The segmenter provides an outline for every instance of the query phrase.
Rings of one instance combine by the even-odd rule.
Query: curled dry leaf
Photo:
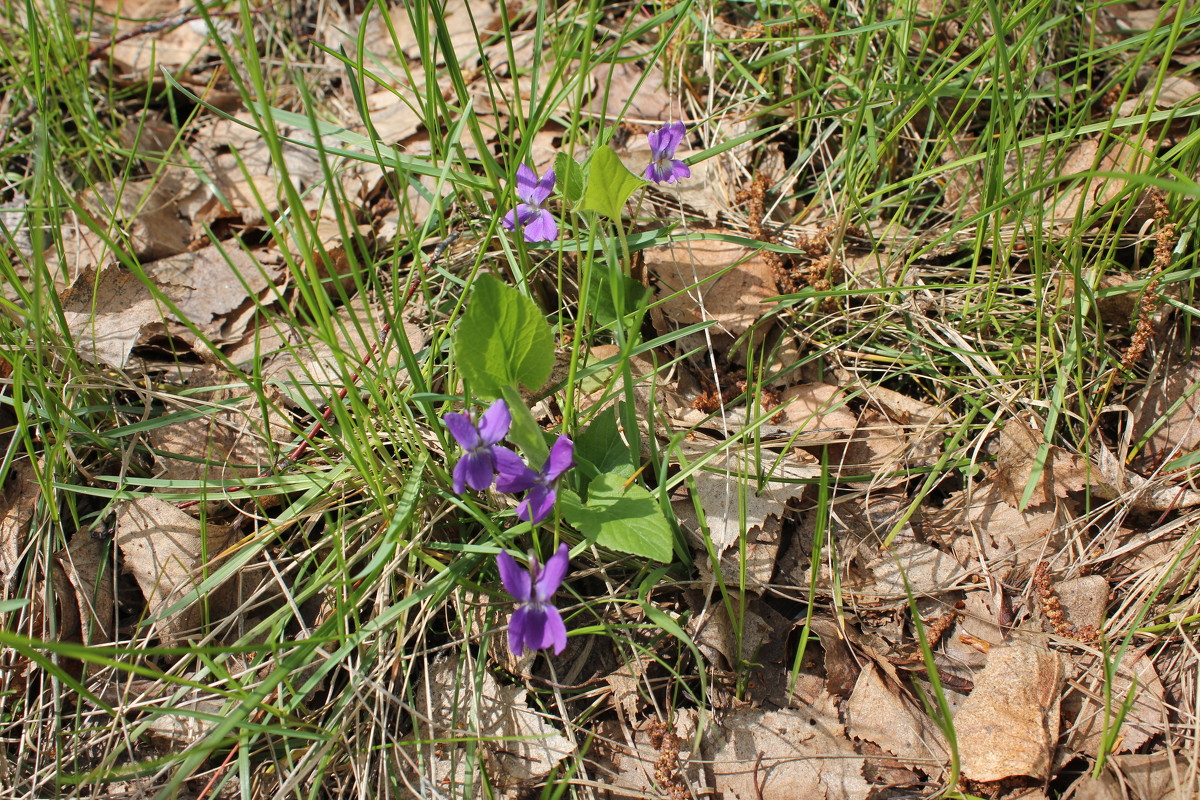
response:
[[[987,665],[976,677],[974,690],[962,704],[954,719],[964,777],[986,783],[1024,775],[1040,781],[1049,779],[1052,759],[1059,735],[1060,706],[1064,672],[1061,655],[1042,646],[1021,642],[991,648]]]
[[[205,582],[206,568],[216,568],[216,560],[233,541],[226,528],[211,524],[206,525],[175,506],[151,495],[122,504],[118,510],[115,540],[124,558],[125,569],[133,575],[147,600],[147,614],[156,623],[158,635],[167,646],[181,643],[189,635],[198,632],[202,619],[202,610],[198,597],[194,596],[179,608],[173,608]],[[206,594],[205,605],[211,618],[223,619],[232,614],[236,606],[234,593],[222,587]]]
[[[106,549],[102,540],[81,529],[73,533],[67,548],[54,554],[54,583],[60,610],[73,603],[74,607],[64,618],[73,618],[79,629],[71,635],[63,635],[64,639],[90,644],[110,641],[115,630],[116,614],[112,562],[103,560]]]
[[[98,270],[86,269],[62,297],[63,316],[76,344],[76,350],[83,358],[114,368],[123,368],[129,363],[134,347],[145,344],[185,321],[156,297],[137,275],[116,265],[110,265]],[[193,325],[209,338],[220,338],[227,316],[255,297],[247,294],[247,285],[255,294],[275,280],[277,260],[260,261],[237,250],[224,254],[214,248],[205,249],[162,260],[147,266],[146,273],[161,294]],[[195,342],[189,330],[180,327],[180,334]]]
[[[1137,509],[1155,511],[1167,511],[1194,506],[1200,504],[1200,492],[1187,486],[1170,483],[1161,478],[1152,480],[1133,473],[1101,442],[1097,442],[1096,449],[1098,453],[1093,491],[1098,496],[1106,499],[1117,500]]]

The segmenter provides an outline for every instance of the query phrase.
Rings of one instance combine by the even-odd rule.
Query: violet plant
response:
[[[515,516],[537,528],[555,512],[584,539],[601,546],[666,563],[674,557],[675,530],[663,513],[663,502],[635,480],[638,428],[630,385],[622,412],[628,443],[620,436],[615,408],[596,416],[579,441],[586,443],[582,457],[571,437],[562,432],[549,448],[543,431],[522,398],[519,387],[536,388],[547,382],[555,362],[554,336],[543,312],[526,293],[486,274],[476,278],[466,312],[452,338],[461,376],[477,396],[495,400],[477,419],[455,411],[444,415],[443,422],[463,452],[453,470],[453,490],[460,495],[467,490],[524,493]],[[562,174],[567,208],[598,228],[601,251],[612,270],[609,284],[616,313],[612,331],[624,351],[638,335],[637,316],[630,316],[622,297],[628,287],[621,279],[631,259],[623,216],[631,194],[648,183],[627,169],[609,145],[601,145],[582,167],[564,152],[541,178],[525,163],[516,168],[517,205],[506,213],[501,222],[506,231],[520,231],[526,242],[555,241],[559,222],[546,206]],[[569,547],[562,543],[543,567],[534,557],[527,572],[504,550],[496,557],[503,586],[517,601],[508,632],[513,653],[550,648],[557,654],[566,647],[567,628],[552,598],[568,572]],[[690,167],[674,156],[687,131],[676,121],[648,134],[653,158],[643,173],[651,181],[669,184],[690,176]],[[590,271],[597,256],[590,250],[582,261],[584,298],[591,287]],[[572,397],[567,396],[564,417],[574,419]],[[585,468],[568,477],[579,456]],[[522,455],[502,443],[507,437]],[[644,314],[645,296],[635,303]],[[612,243],[620,242],[620,256]]]

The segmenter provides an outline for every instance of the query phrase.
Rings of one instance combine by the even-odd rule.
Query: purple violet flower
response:
[[[498,491],[510,493],[529,490],[517,509],[517,518],[539,525],[552,511],[556,499],[558,479],[573,466],[573,443],[566,435],[560,435],[550,450],[547,460],[540,471],[535,471],[521,462],[519,470],[507,463],[495,483]]]
[[[504,587],[520,604],[511,617],[509,629],[510,650],[519,657],[527,650],[537,650],[552,647],[556,656],[565,649],[567,642],[567,630],[561,614],[553,604],[552,599],[567,572],[569,564],[569,550],[565,542],[543,567],[533,558],[528,572],[522,569],[507,551],[501,551],[496,558]]]
[[[682,122],[668,123],[658,130],[647,134],[652,152],[652,160],[645,170],[645,179],[660,183],[672,184],[681,179],[690,177],[691,173],[690,169],[683,161],[674,158],[675,151],[684,138],[685,128]]]
[[[540,180],[535,172],[525,164],[521,164],[516,171],[517,188],[516,193],[521,202],[512,210],[505,214],[502,223],[505,229],[511,231],[521,228],[526,242],[554,241],[559,233],[553,213],[540,207],[549,197],[555,186],[556,178],[553,169],[547,171],[546,175]]]
[[[453,469],[453,489],[456,494],[462,494],[466,486],[478,491],[486,490],[491,486],[499,468],[502,474],[512,474],[518,467],[527,469],[516,453],[498,444],[506,435],[511,424],[511,415],[504,400],[500,399],[495,402],[482,414],[477,425],[466,415],[458,413],[447,413],[442,419],[456,441],[466,451]]]

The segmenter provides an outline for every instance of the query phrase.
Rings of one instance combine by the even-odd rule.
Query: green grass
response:
[[[912,1],[833,5],[681,2],[641,6],[509,4],[510,15],[449,18],[438,3],[395,8],[373,53],[358,25],[378,4],[186,10],[212,31],[208,61],[121,80],[123,66],[95,47],[113,37],[111,15],[61,3],[6,3],[0,45],[0,101],[5,109],[0,264],[0,485],[32,477],[39,490],[4,569],[0,611],[0,782],[19,796],[97,796],[137,785],[164,796],[430,796],[437,753],[458,752],[466,767],[446,796],[498,796],[504,782],[472,692],[488,676],[529,690],[526,702],[579,747],[551,773],[529,781],[533,797],[596,797],[608,778],[599,760],[618,717],[603,676],[634,663],[640,713],[667,721],[694,710],[706,721],[752,695],[756,654],[723,665],[693,625],[721,609],[739,638],[759,600],[749,586],[743,535],[737,579],[706,593],[700,570],[719,570],[720,553],[689,548],[681,531],[668,567],[591,546],[580,549],[559,599],[573,637],[563,658],[517,665],[504,648],[509,603],[493,566],[498,550],[550,549],[550,536],[530,534],[495,495],[451,492],[455,446],[439,417],[464,405],[452,336],[478,276],[490,272],[534,299],[555,331],[561,369],[533,401],[547,427],[578,438],[598,414],[588,394],[624,401],[618,416],[639,460],[638,480],[673,521],[680,494],[727,452],[743,459],[730,478],[740,515],[789,453],[772,432],[772,394],[803,379],[845,385],[854,414],[868,405],[864,389],[882,386],[941,410],[936,455],[876,471],[846,467],[823,445],[784,535],[817,518],[809,581],[786,592],[799,617],[859,615],[835,571],[832,588],[817,580],[822,564],[839,563],[839,505],[892,488],[906,509],[881,534],[890,539],[993,471],[997,431],[1030,414],[1043,445],[1025,490],[1028,501],[1052,446],[1088,457],[1131,436],[1122,412],[1152,392],[1169,353],[1190,359],[1200,143],[1195,102],[1160,104],[1200,39],[1196,8],[1170,2],[1156,26],[1136,34],[1111,30],[1112,5],[1044,2],[1010,8],[982,0],[949,4],[940,14]],[[715,226],[665,192],[636,196],[623,227],[555,207],[563,235],[554,247],[533,247],[500,229],[516,167],[547,152],[539,132],[558,131],[558,149],[579,158],[603,143],[637,142],[655,120],[634,120],[634,96],[613,119],[589,109],[591,68],[615,63],[661,69],[677,116],[685,117],[721,212]],[[247,252],[269,286],[249,303],[258,337],[236,343],[181,311],[176,291],[156,281],[125,211],[87,204],[101,186],[163,186],[183,175],[222,202],[221,181],[259,177],[247,143],[221,176],[199,158],[211,122],[240,112],[273,168],[239,216],[212,212],[193,233],[230,259]],[[1104,573],[1117,593],[1105,641],[1170,654],[1196,629],[1195,561],[1184,532],[1194,515],[1178,508],[1162,519],[1082,493],[1079,530],[1061,552],[1045,553],[1057,574]],[[754,331],[725,339],[718,326],[661,325],[662,298],[626,302],[641,254],[671,241],[748,239],[759,222],[774,236],[769,247],[799,274],[813,264],[816,225],[834,256],[817,278],[766,303]],[[234,526],[230,550],[211,553],[196,585],[153,615],[111,532],[126,502],[151,495],[175,504],[196,501],[202,530]],[[69,328],[62,294],[79,276],[78,241],[88,238],[133,276],[171,332],[119,368],[91,361]],[[221,456],[191,456],[197,478],[167,477],[156,440],[184,420],[218,420],[224,402],[187,383],[202,361],[257,410],[242,433],[259,460],[228,476]],[[97,639],[71,627],[66,565],[87,551],[116,592],[115,628]],[[1110,557],[1125,529],[1165,532],[1175,548],[1161,573],[1125,576]],[[376,138],[366,98],[387,90],[432,134],[426,148]],[[670,396],[682,372],[731,388],[723,408],[683,424]],[[1153,288],[1161,318],[1144,357],[1122,367],[1138,318],[1104,310]],[[449,659],[457,671],[461,713],[429,735],[428,676]],[[1180,236],[1156,285],[1147,191],[1158,191]],[[806,628],[787,645],[785,679],[794,685],[813,643]],[[736,193],[765,176],[767,220],[753,219]],[[926,775],[922,792],[957,792],[958,759]],[[175,127],[163,150],[147,155],[144,112]],[[172,642],[163,621],[197,602],[196,626]],[[194,720],[205,733],[164,741],[167,720]],[[380,188],[368,199],[350,177],[375,164]],[[882,270],[848,277],[836,265],[876,256]],[[491,56],[462,64],[455,30]],[[217,589],[230,578],[242,581],[243,598],[231,607]],[[947,703],[934,673],[937,718],[949,725]],[[1055,207],[1072,188],[1101,199]],[[1105,155],[1143,151],[1140,170]],[[909,633],[934,662],[920,622]],[[692,502],[701,530],[714,511]],[[207,85],[235,103],[204,102]],[[1020,596],[1029,580],[1018,571],[1009,590]],[[580,543],[564,524],[552,536]],[[1177,687],[1184,667],[1160,676]]]

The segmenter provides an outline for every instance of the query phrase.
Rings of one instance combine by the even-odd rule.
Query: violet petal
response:
[[[499,398],[481,416],[478,427],[479,438],[483,444],[493,445],[502,440],[508,432],[511,424],[511,415],[504,400]]]
[[[497,563],[504,589],[520,603],[527,603],[531,598],[531,575],[517,563],[515,559],[506,551],[501,551],[497,556]]]
[[[460,446],[467,450],[473,449],[479,445],[480,439],[478,430],[466,415],[460,413],[452,412],[443,416],[443,421],[449,431]]]
[[[530,469],[518,455],[507,447],[497,445],[492,448],[492,452],[497,472],[496,483],[496,489],[501,492],[512,493],[528,490],[536,482],[537,474],[534,470]]]
[[[509,625],[509,646],[514,655],[521,656],[526,649],[525,644],[530,632],[530,613],[533,606],[521,605],[512,614]]]
[[[533,587],[533,597],[536,602],[549,602],[560,586],[569,568],[569,547],[563,542],[555,554],[549,558],[537,577]]]

